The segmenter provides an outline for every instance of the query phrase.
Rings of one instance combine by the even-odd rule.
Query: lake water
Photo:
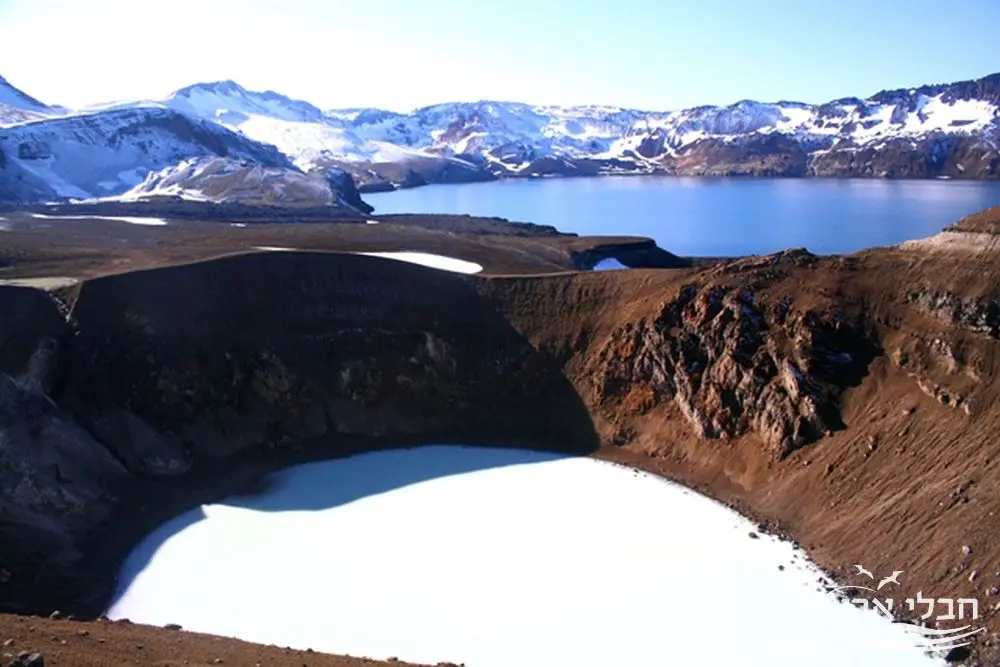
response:
[[[915,647],[913,631],[816,590],[821,574],[793,546],[767,536],[751,539],[752,524],[727,508],[660,478],[591,459],[500,449],[438,446],[376,453],[294,467],[271,476],[268,492],[203,507],[165,523],[128,557],[109,616],[154,624],[178,623],[189,629],[284,646],[435,664],[444,661],[484,667],[524,667],[636,665],[926,667],[940,664]]]
[[[680,255],[721,256],[769,253],[792,247],[804,247],[817,254],[844,253],[933,235],[962,216],[1000,203],[1000,183],[935,180],[788,179],[713,179],[657,177],[605,177],[498,181],[487,183],[431,186],[363,196],[376,209],[375,213],[445,213],[503,217],[512,220],[552,225],[565,232],[600,235],[636,235],[654,238],[660,247]]]

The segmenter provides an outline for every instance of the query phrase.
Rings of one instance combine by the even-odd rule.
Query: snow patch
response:
[[[627,269],[631,268],[623,264],[615,258],[607,258],[601,260],[594,265],[593,270],[597,271]]]
[[[49,276],[47,277],[9,279],[0,279],[0,285],[27,287],[46,290],[71,286],[79,282],[77,278],[61,276]]]
[[[420,252],[403,251],[401,252],[360,252],[355,254],[385,258],[418,264],[432,268],[466,274],[473,274],[481,272],[483,268],[480,264],[442,255]]]
[[[142,182],[150,170],[140,167],[139,168],[129,169],[118,172],[117,177],[120,182],[128,186],[134,186]]]
[[[136,225],[153,226],[164,226],[168,224],[167,220],[159,218],[147,217],[111,216],[89,215],[56,215],[38,214],[32,213],[30,217],[41,219],[64,220],[99,220],[123,222]]]

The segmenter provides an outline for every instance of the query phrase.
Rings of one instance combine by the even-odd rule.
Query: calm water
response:
[[[909,181],[819,179],[715,179],[644,177],[609,177],[601,178],[513,180],[477,184],[441,185],[364,196],[378,213],[460,213],[491,216],[553,225],[562,231],[598,235],[620,234],[652,237],[662,247],[678,254],[707,256],[769,253],[791,247],[805,247],[816,253],[841,253],[933,235],[960,217],[1000,203],[1000,183],[933,180]]]

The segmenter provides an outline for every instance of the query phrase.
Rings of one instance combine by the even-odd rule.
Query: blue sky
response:
[[[0,0],[0,75],[43,101],[77,106],[121,99],[156,98],[193,82],[232,79],[251,89],[273,89],[324,107],[373,106],[399,110],[445,101],[496,99],[545,104],[597,103],[651,109],[671,109],[702,104],[727,104],[742,99],[820,101],[851,95],[866,96],[881,89],[974,78],[1000,71],[997,30],[1000,25],[1000,0],[840,0],[836,2],[771,0],[197,0]]]

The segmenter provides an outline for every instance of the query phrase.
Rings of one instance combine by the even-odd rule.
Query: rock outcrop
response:
[[[961,179],[995,179],[1000,177],[1000,145],[995,141],[983,141],[977,138],[935,134],[918,140],[898,138],[875,144],[861,145],[851,141],[838,142],[827,150],[817,152],[808,156],[807,175],[833,177],[926,178],[943,177]]]
[[[666,400],[674,401],[700,438],[733,438],[754,431],[778,459],[842,426],[839,407],[840,393],[861,381],[877,348],[861,322],[849,320],[841,309],[794,311],[787,300],[769,304],[761,303],[752,289],[687,284],[665,304],[654,319],[631,322],[614,332],[599,356],[600,369],[595,377],[605,409],[629,402],[641,409]],[[778,256],[773,264],[777,269],[786,258]],[[792,260],[809,261],[808,255]]]

